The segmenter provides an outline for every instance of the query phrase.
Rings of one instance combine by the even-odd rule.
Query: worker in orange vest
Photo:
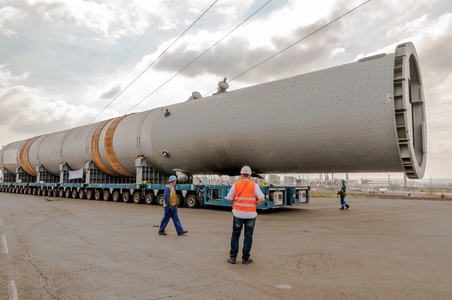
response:
[[[164,195],[164,201],[163,205],[164,209],[164,216],[161,223],[158,234],[165,236],[168,234],[165,231],[165,229],[171,217],[172,218],[178,235],[182,235],[187,233],[188,231],[183,230],[181,223],[178,216],[177,207],[177,195],[174,188],[177,182],[177,177],[173,175],[169,177],[169,185],[165,188]]]
[[[233,207],[232,211],[233,217],[233,230],[231,240],[230,258],[228,259],[228,263],[235,264],[239,246],[239,240],[242,229],[244,225],[244,243],[242,253],[242,264],[247,264],[254,261],[250,258],[250,253],[257,212],[256,207],[264,202],[265,196],[257,184],[249,180],[251,177],[252,172],[250,166],[244,166],[241,170],[241,180],[234,183],[226,197],[227,200],[233,203]]]

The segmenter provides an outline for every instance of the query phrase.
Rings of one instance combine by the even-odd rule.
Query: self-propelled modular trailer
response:
[[[127,202],[163,205],[163,195],[166,184],[152,184],[144,183],[140,184],[124,183],[46,183],[2,182],[0,185],[1,192],[53,197],[82,199],[112,201],[119,202]],[[232,186],[228,185],[181,184],[180,184],[175,185],[178,202],[178,206],[186,206],[190,208],[195,208],[199,206],[232,206],[232,203],[224,199]],[[301,205],[309,203],[309,186],[261,186],[261,189],[265,196],[265,201],[257,208],[262,210]]]

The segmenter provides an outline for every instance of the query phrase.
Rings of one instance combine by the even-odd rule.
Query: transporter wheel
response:
[[[47,196],[52,196],[53,192],[53,190],[49,188],[48,190],[47,188]]]
[[[186,204],[188,208],[196,208],[198,206],[198,202],[196,196],[197,195],[192,194],[190,195],[186,198]]]
[[[66,198],[69,198],[71,195],[71,191],[68,189],[67,188],[64,192]]]
[[[41,188],[38,188],[37,191],[36,195],[39,196],[40,196],[42,192]]]
[[[180,207],[184,206],[185,203],[183,202],[185,202],[183,196],[181,194],[177,194],[177,206]]]
[[[65,194],[63,189],[61,187],[58,192],[58,196],[61,198],[64,197]]]
[[[73,197],[74,199],[78,197],[79,195],[79,194],[76,189],[73,189],[71,192],[72,199]]]
[[[156,198],[154,194],[155,193],[150,192],[148,193],[146,193],[145,198],[145,203],[149,205],[157,203],[156,202]]]
[[[94,199],[97,200],[101,200],[102,198],[102,192],[101,190],[97,190],[97,188],[94,192]]]
[[[24,188],[22,187],[19,188],[19,193],[22,194],[24,193]]]
[[[160,193],[158,196],[157,201],[158,205],[163,206],[164,200],[164,193]]]
[[[57,196],[59,193],[60,192],[56,189],[55,189],[53,190],[52,191],[52,195],[53,197],[57,197]]]
[[[131,195],[129,191],[125,191],[124,193],[123,191],[122,198],[123,202],[127,203],[131,201]]]
[[[35,186],[32,191],[32,194],[35,195],[37,194],[37,189]]]
[[[92,189],[88,189],[86,192],[86,199],[91,200],[93,198],[93,194],[94,194]]]
[[[85,195],[85,190],[84,189],[80,189],[78,192],[78,195],[79,199],[84,199]]]
[[[110,191],[108,189],[104,189],[106,190],[103,190],[103,194],[102,196],[104,197],[102,197],[104,201],[108,201],[110,198]]]
[[[133,201],[135,204],[139,204],[141,201],[141,192],[139,191],[135,191],[133,194]]]
[[[119,190],[115,190],[112,194],[112,200],[115,202],[121,201],[120,200],[121,197],[120,192]]]

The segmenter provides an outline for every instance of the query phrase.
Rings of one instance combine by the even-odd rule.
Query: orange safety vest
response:
[[[170,190],[170,205],[173,206],[177,205],[177,197],[174,187],[170,186],[168,186]],[[163,206],[166,207],[167,207],[166,203],[164,201]]]
[[[251,181],[247,180],[240,180],[235,183],[235,192],[233,204],[233,209],[240,211],[249,212],[256,212],[256,196],[254,195],[255,187],[255,183]]]

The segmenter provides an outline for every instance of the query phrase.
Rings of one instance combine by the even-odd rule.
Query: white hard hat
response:
[[[243,174],[247,174],[251,175],[252,173],[251,168],[249,166],[246,166],[242,167],[242,168],[240,173]]]

